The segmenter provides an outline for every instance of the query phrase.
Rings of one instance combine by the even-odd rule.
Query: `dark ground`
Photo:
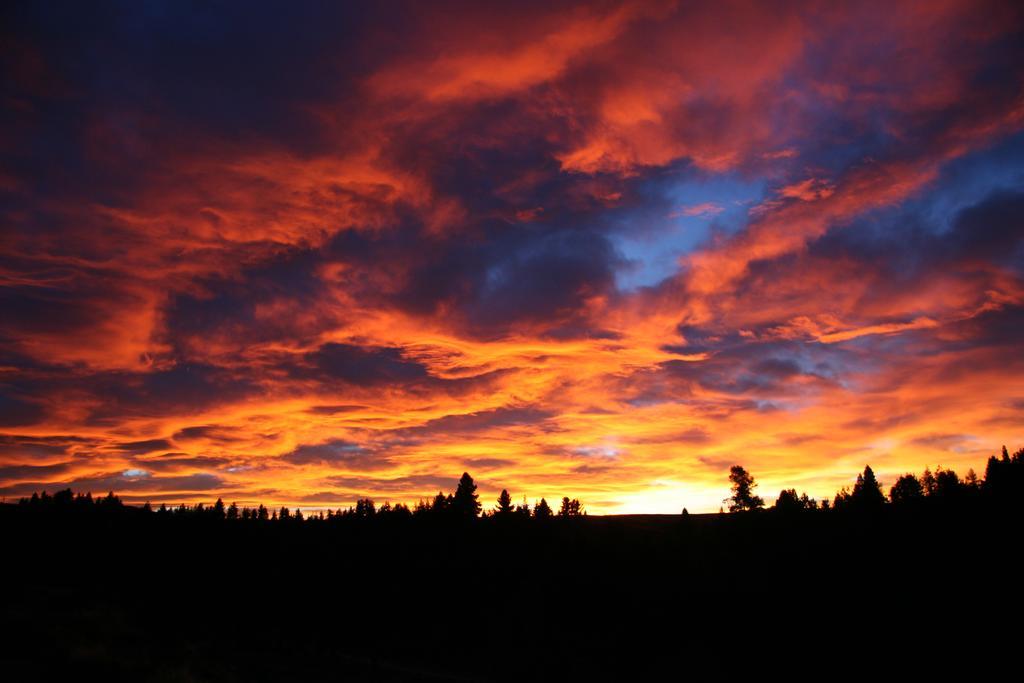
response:
[[[517,681],[733,679],[787,670],[788,675],[881,674],[965,671],[980,677],[1007,661],[1016,668],[1021,645],[1021,516],[1017,508],[977,505],[966,508],[884,509],[871,513],[829,511],[727,515],[588,517],[458,523],[426,519],[353,521],[347,524],[258,522],[165,518],[129,511],[113,515],[27,515],[16,506],[3,506],[0,516],[4,550],[3,671],[4,680],[245,681]]]

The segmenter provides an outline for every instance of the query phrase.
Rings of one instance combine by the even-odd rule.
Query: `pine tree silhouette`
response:
[[[459,482],[455,493],[451,500],[453,512],[461,516],[475,518],[480,514],[481,507],[476,490],[477,488],[472,478],[469,474],[464,472]]]
[[[495,508],[495,514],[505,516],[512,514],[514,510],[510,495],[506,489],[503,488],[497,500],[497,505]]]
[[[861,508],[870,509],[881,507],[885,502],[885,497],[871,467],[866,465],[864,472],[857,477],[857,480],[850,496],[850,503]]]

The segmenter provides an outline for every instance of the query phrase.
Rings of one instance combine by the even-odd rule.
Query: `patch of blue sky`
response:
[[[616,274],[617,285],[622,291],[655,285],[679,271],[679,258],[707,243],[713,232],[731,234],[743,228],[749,219],[749,209],[765,199],[767,184],[763,179],[744,178],[736,174],[722,174],[714,176],[691,178],[659,188],[657,206],[669,206],[668,210],[656,214],[646,210],[629,212],[618,218],[625,228],[614,232],[612,238],[616,247],[628,262]],[[642,220],[642,227],[628,224]]]
[[[1024,133],[1018,133],[991,146],[960,157],[946,164],[935,181],[922,193],[905,203],[906,210],[921,217],[923,223],[939,231],[947,230],[960,211],[980,202],[993,193],[1010,190],[1019,191],[1024,190]]]

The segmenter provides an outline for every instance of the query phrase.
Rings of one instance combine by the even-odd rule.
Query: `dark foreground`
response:
[[[362,520],[359,524],[267,523],[165,517],[128,507],[117,513],[28,514],[24,506],[2,506],[2,528],[6,570],[2,608],[4,680],[236,681],[659,680],[745,678],[785,667],[789,672],[867,670],[880,673],[964,670],[979,675],[1015,658],[1021,644],[1021,509],[1010,503],[975,502],[969,505],[888,506],[872,511],[763,512],[731,515],[555,518],[548,520]]]

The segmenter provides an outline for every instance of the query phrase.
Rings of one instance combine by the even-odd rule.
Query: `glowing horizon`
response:
[[[347,507],[359,498],[410,503],[453,489],[463,470],[475,477],[485,509],[507,488],[515,501],[576,497],[593,513],[718,511],[733,463],[748,468],[769,504],[783,487],[830,498],[870,464],[887,490],[898,475],[939,465],[982,474],[986,457],[1024,442],[1024,16],[1012,3],[952,2],[765,7],[755,3],[590,3],[570,7],[389,4],[381,8],[223,7],[194,12],[170,2],[158,10],[129,3],[110,13],[84,7],[21,7],[5,28],[0,185],[0,494],[10,500],[41,490],[113,491],[130,502],[234,502],[309,509]]]

